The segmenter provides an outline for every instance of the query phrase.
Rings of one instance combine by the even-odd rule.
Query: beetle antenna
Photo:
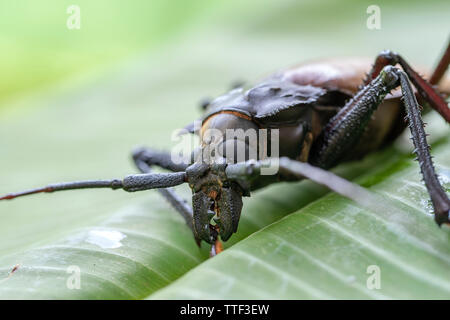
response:
[[[11,200],[18,197],[39,193],[49,193],[58,191],[95,188],[122,189],[128,192],[142,191],[157,188],[163,188],[172,187],[186,182],[186,172],[177,172],[175,173],[154,173],[129,175],[122,180],[118,179],[108,180],[96,180],[80,181],[60,183],[51,184],[44,187],[24,191],[15,193],[11,193],[1,197],[0,200]]]
[[[0,198],[0,200],[10,200],[19,197],[39,193],[49,193],[57,191],[70,190],[80,189],[95,188],[103,188],[118,189],[123,187],[121,180],[94,180],[92,181],[84,181],[61,183],[51,184],[44,187],[40,188],[33,189],[20,192],[8,194]]]

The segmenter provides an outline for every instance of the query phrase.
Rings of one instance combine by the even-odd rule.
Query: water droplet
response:
[[[118,231],[110,230],[90,230],[86,240],[86,242],[96,245],[104,249],[118,248],[122,246],[121,240],[127,237],[126,235]]]

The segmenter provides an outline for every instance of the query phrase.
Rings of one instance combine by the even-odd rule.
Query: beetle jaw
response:
[[[237,232],[239,222],[243,204],[242,201],[242,193],[239,187],[233,185],[228,188],[222,188],[220,196],[215,202],[216,206],[216,210],[215,210],[217,218],[215,221],[218,227],[220,236],[223,241],[227,241],[233,233]]]
[[[233,185],[229,187],[220,187],[216,185],[212,185],[204,188],[194,193],[192,198],[193,208],[193,222],[194,236],[211,244],[215,242],[219,235],[222,241],[227,241],[233,233],[237,231],[242,207],[242,193],[237,185]]]
[[[250,192],[244,192],[245,188],[233,180],[228,179],[225,172],[227,167],[226,163],[207,164],[205,163],[195,163],[186,169],[188,183],[193,192],[192,198],[193,212],[193,230],[195,238],[199,241],[203,240],[211,245],[220,237],[224,241],[228,240],[233,233],[237,231],[242,207],[242,196],[248,196]]]

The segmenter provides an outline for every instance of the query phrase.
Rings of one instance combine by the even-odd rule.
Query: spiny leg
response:
[[[143,163],[150,167],[154,165],[158,166],[165,169],[175,172],[184,172],[189,165],[188,163],[177,163],[173,161],[170,153],[168,152],[155,150],[149,148],[141,147],[134,150],[132,154],[132,157],[137,166],[138,163]]]
[[[422,78],[406,61],[403,57],[396,53],[388,50],[382,52],[378,55],[372,68],[363,84],[367,85],[376,78],[384,67],[389,65],[394,66],[399,63],[418,91],[419,96],[431,106],[435,110],[448,122],[450,123],[450,109],[442,95],[437,90],[433,85],[437,84],[443,77],[450,63],[450,42],[444,54],[441,58],[436,68],[431,77],[429,82]]]
[[[406,73],[396,67],[386,66],[377,77],[359,91],[357,95],[342,108],[335,117],[333,117],[323,131],[315,145],[311,154],[310,162],[314,165],[324,168],[329,168],[337,164],[341,157],[353,147],[360,137],[371,116],[387,94],[393,89],[400,86],[402,90],[403,101],[405,106],[412,138],[424,181],[434,207],[436,221],[439,225],[449,222],[450,201],[437,177],[429,151],[430,147],[427,142],[419,106]]]
[[[312,164],[322,168],[328,169],[338,164],[339,162],[360,138],[370,120],[373,113],[389,92],[393,89],[398,86],[397,82],[398,80],[397,76],[391,73],[381,72],[378,76],[367,85],[361,88],[359,92],[329,121],[313,145],[310,154],[309,162]]]
[[[407,110],[407,116],[409,123],[409,127],[412,135],[412,139],[415,147],[415,152],[417,156],[425,184],[432,201],[435,213],[435,220],[439,226],[443,223],[450,223],[449,219],[450,209],[450,200],[439,181],[429,152],[430,148],[427,142],[424,128],[424,124],[421,117],[420,108],[415,96],[407,75],[401,71],[399,74],[402,91],[402,95],[404,100],[404,104]]]

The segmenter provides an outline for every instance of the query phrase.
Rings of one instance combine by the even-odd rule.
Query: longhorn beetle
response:
[[[212,101],[203,104],[205,110],[200,130],[188,125],[189,131],[200,135],[200,154],[215,144],[223,152],[215,157],[214,162],[205,162],[203,157],[193,155],[189,160],[180,163],[173,160],[171,153],[142,148],[133,152],[133,158],[137,168],[143,173],[130,175],[122,179],[84,181],[52,184],[45,187],[6,195],[0,198],[5,200],[36,193],[88,188],[102,188],[121,189],[132,192],[157,188],[160,192],[183,217],[192,231],[198,246],[202,240],[211,244],[211,256],[219,253],[222,249],[220,240],[225,241],[237,230],[242,207],[242,196],[249,196],[252,191],[278,181],[296,181],[306,178],[325,185],[332,190],[352,198],[361,188],[338,177],[326,170],[344,161],[359,159],[366,154],[381,148],[395,139],[408,124],[423,178],[434,208],[435,220],[439,226],[444,223],[449,224],[450,201],[437,177],[430,154],[418,100],[438,112],[446,121],[450,123],[450,110],[445,99],[450,93],[450,83],[441,83],[441,94],[436,86],[443,78],[450,61],[450,43],[429,80],[425,80],[409,65],[403,57],[391,51],[383,51],[377,56],[373,65],[362,60],[330,60],[303,64],[274,74],[249,89],[236,88]],[[278,131],[279,158],[270,157],[264,160],[260,155],[250,156],[251,151],[257,147],[268,149],[273,141],[255,145],[246,139],[232,138],[213,141],[207,132],[212,129],[221,133],[229,129],[257,130],[266,129],[269,135]],[[193,191],[192,208],[170,188],[187,182]],[[259,174],[265,164],[274,160],[279,160],[277,174],[267,175]],[[239,162],[229,158],[225,149],[235,151],[242,146],[246,156]],[[173,172],[170,173],[151,173],[151,167],[155,165]]]

